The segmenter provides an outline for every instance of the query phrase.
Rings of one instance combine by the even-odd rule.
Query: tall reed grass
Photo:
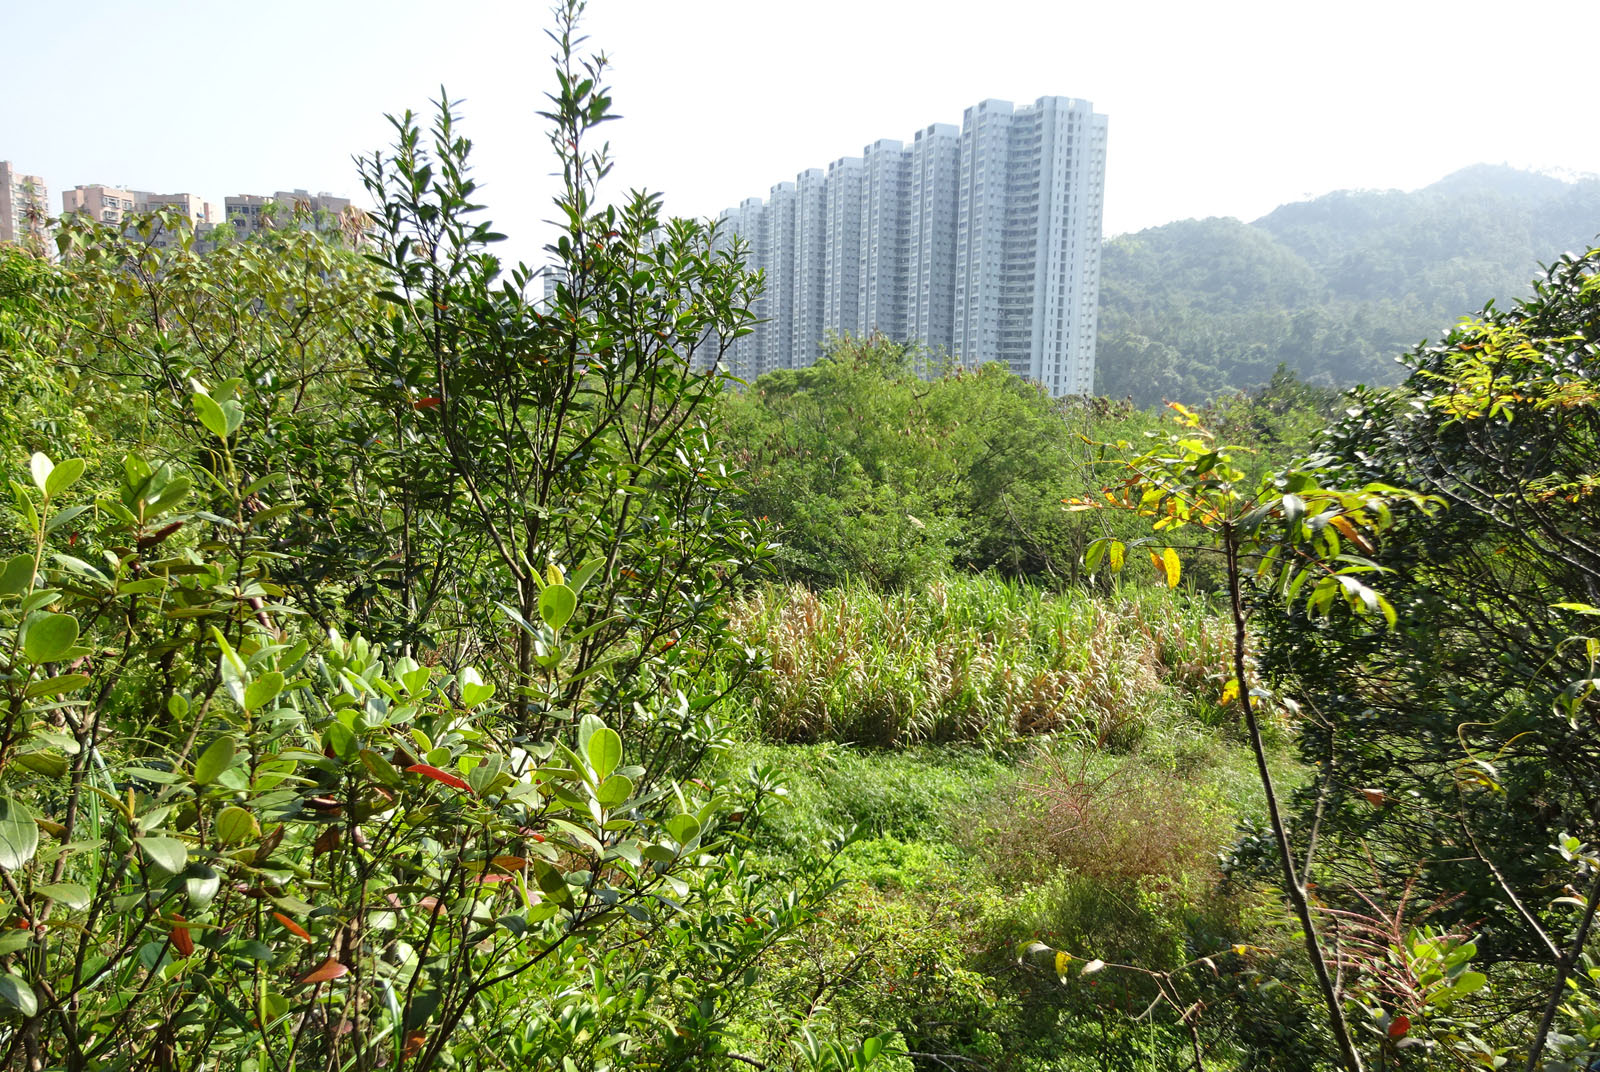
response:
[[[733,609],[733,625],[749,644],[769,652],[770,667],[747,685],[745,698],[766,737],[797,742],[833,739],[888,747],[930,741],[981,740],[995,742],[1043,734],[1072,734],[1110,748],[1131,744],[1154,718],[1181,710],[1193,698],[1216,696],[1226,675],[1228,632],[1218,612],[1202,599],[1156,589],[1127,587],[1108,597],[1077,590],[1055,593],[997,577],[956,575],[913,589],[886,593],[855,583],[818,593],[800,585],[772,585],[749,592]]]

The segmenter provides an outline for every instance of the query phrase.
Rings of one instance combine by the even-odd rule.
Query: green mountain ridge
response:
[[[1265,383],[1281,363],[1306,381],[1333,386],[1393,383],[1401,372],[1394,358],[1443,325],[1497,302],[1525,297],[1542,264],[1600,241],[1600,177],[1572,181],[1498,165],[1474,165],[1415,191],[1341,191],[1281,207],[1250,223],[1222,217],[1184,220],[1110,239],[1103,250],[1096,392],[1147,406],[1167,400],[1198,402]]]

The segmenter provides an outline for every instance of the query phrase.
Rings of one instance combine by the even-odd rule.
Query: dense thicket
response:
[[[1600,522],[1595,496],[1599,459],[1600,255],[1599,251],[1558,262],[1526,301],[1485,312],[1404,358],[1411,375],[1397,391],[1356,391],[1349,414],[1328,435],[1330,458],[1347,480],[1401,483],[1440,497],[1441,509],[1430,517],[1407,516],[1385,540],[1377,560],[1389,572],[1381,583],[1399,615],[1396,629],[1371,633],[1289,612],[1268,617],[1265,670],[1291,686],[1313,714],[1301,738],[1304,757],[1320,765],[1321,777],[1303,803],[1302,827],[1319,817],[1318,883],[1329,903],[1365,912],[1374,898],[1395,909],[1404,890],[1419,918],[1475,931],[1484,960],[1540,966],[1528,979],[1533,991],[1507,1002],[1538,1003],[1557,967],[1574,968],[1594,883],[1573,850],[1600,841],[1600,715],[1595,702],[1597,645],[1592,624],[1600,598]]]
[[[785,868],[754,866],[743,832],[775,790],[769,772],[720,764],[729,740],[719,704],[754,656],[727,636],[724,595],[767,556],[763,534],[732,508],[737,489],[707,424],[722,380],[689,371],[695,346],[742,330],[752,281],[697,223],[661,220],[652,195],[607,207],[594,196],[608,165],[590,132],[610,115],[600,62],[581,58],[574,3],[560,12],[550,138],[565,180],[555,255],[566,275],[552,303],[532,301],[526,268],[503,274],[475,201],[467,150],[447,99],[427,132],[409,113],[394,119],[395,145],[363,163],[378,209],[359,252],[301,222],[202,254],[181,216],[152,215],[121,229],[66,225],[60,263],[0,249],[0,321],[7,371],[0,418],[12,499],[0,535],[0,1067],[32,1070],[717,1067],[734,1051],[782,1053],[808,1020],[804,1000],[783,989],[748,1007],[758,963],[797,933],[833,880],[819,841]],[[860,1034],[814,1044],[818,1069],[850,1063]]]
[[[1393,357],[1493,299],[1520,298],[1539,262],[1564,249],[1588,249],[1600,228],[1600,180],[1570,183],[1504,168],[1481,166],[1464,170],[1417,192],[1342,192],[1283,207],[1249,224],[1231,219],[1186,220],[1112,239],[1104,247],[1096,392],[1145,406],[1169,399],[1196,404],[1227,391],[1264,385],[1281,362],[1305,381],[1326,385],[1393,384],[1405,374]]]

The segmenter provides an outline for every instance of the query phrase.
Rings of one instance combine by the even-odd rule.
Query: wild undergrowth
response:
[[[732,607],[733,627],[748,645],[766,651],[770,665],[746,684],[746,704],[764,737],[785,742],[840,741],[896,748],[922,742],[980,742],[993,745],[1039,735],[1068,735],[1114,749],[1129,749],[1152,725],[1189,717],[1212,722],[1216,713],[1205,698],[1219,695],[1226,672],[1227,633],[1216,609],[1203,597],[1129,586],[1109,595],[1075,589],[1057,593],[990,575],[950,575],[923,586],[887,593],[857,582],[818,593],[798,584],[754,588]]]
[[[769,667],[740,690],[756,732],[724,761],[783,770],[788,793],[751,831],[755,852],[780,866],[798,848],[832,838],[849,840],[838,858],[840,885],[823,916],[762,983],[776,991],[808,984],[829,996],[823,1019],[841,1037],[885,1030],[918,1068],[1166,1068],[1190,1045],[1186,1029],[1169,1015],[1131,1018],[1159,992],[1152,976],[1111,966],[1099,976],[1065,979],[1018,961],[1017,949],[1034,942],[1174,977],[1173,986],[1197,993],[1201,982],[1186,963],[1219,950],[1275,945],[1276,916],[1252,882],[1228,878],[1221,863],[1242,831],[1260,823],[1264,809],[1247,747],[1228,728],[1229,709],[1216,707],[1228,651],[1217,612],[1204,597],[1128,586],[1110,592],[1052,592],[992,577],[969,574],[890,594],[857,584],[816,593],[800,585],[756,588],[734,607],[734,633],[765,652]],[[1236,1057],[1226,1039],[1264,977],[1261,957],[1231,956],[1206,972],[1217,1005],[1205,1028],[1224,1067]],[[1291,783],[1298,772],[1279,742],[1276,762]]]

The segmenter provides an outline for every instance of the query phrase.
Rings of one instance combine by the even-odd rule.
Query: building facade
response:
[[[322,191],[314,195],[303,189],[291,191],[278,191],[270,196],[260,195],[241,195],[225,197],[223,218],[232,225],[238,237],[247,238],[272,228],[285,226],[292,220],[298,220],[301,227],[321,231],[337,231],[342,229],[352,208],[351,201]]]
[[[897,339],[909,338],[907,317],[909,246],[910,234],[909,189],[911,154],[899,141],[881,139],[863,150],[862,216],[859,228],[857,317],[852,333],[863,338],[879,333]]]
[[[1087,394],[1093,388],[1107,121],[1087,100],[1044,96],[1028,106],[988,99],[967,109],[961,127],[936,123],[916,133],[909,148],[888,138],[866,146],[861,157],[847,157],[773,187],[768,202],[750,199],[723,214],[723,225],[747,239],[747,264],[766,273],[766,292],[757,309],[762,321],[730,368],[743,378],[814,363],[828,334],[867,336],[876,332],[916,345],[930,357],[972,366],[998,361],[1056,395]]]
[[[44,245],[48,236],[49,201],[47,188],[42,177],[18,172],[9,161],[0,161],[0,243]]]

